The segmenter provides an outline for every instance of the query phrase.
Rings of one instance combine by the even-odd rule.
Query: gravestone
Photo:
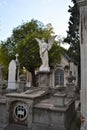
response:
[[[9,64],[9,69],[8,73],[9,71],[8,76],[8,88],[7,89],[15,90],[16,88],[16,80],[15,82],[16,74],[16,64],[15,60],[11,60],[11,62]]]

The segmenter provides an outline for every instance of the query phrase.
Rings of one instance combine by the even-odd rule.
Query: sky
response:
[[[54,29],[55,34],[58,35],[63,36],[61,37],[66,37],[67,33],[66,32],[68,29],[68,23],[70,15],[68,12],[69,6],[69,5],[73,5],[72,4],[71,0],[0,0],[0,42],[2,39],[2,41],[7,39],[7,37],[10,37],[12,33],[12,30],[18,26],[25,22],[31,21],[31,19],[39,20],[40,21],[45,25],[49,23],[51,23]]]

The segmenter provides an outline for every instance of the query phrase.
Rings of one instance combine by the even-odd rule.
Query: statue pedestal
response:
[[[38,74],[38,86],[42,88],[49,88],[50,86],[50,72],[46,71],[48,72],[42,71],[41,70]]]
[[[50,67],[44,67],[42,64],[39,69],[40,72],[50,72]]]
[[[67,97],[69,97],[73,98],[75,95],[74,87],[74,83],[67,83],[66,85],[66,89]]]

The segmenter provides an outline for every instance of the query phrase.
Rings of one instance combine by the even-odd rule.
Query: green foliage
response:
[[[69,45],[70,43],[70,48],[68,50],[68,55],[73,59],[75,59],[73,60],[77,63],[75,64],[78,64],[79,80],[78,79],[79,83],[80,86],[80,44],[79,29],[79,10],[77,5],[76,0],[72,0],[73,4],[72,8],[71,6],[69,6],[69,10],[68,11],[70,14],[70,18],[68,24],[69,22],[69,30],[67,32],[67,36],[64,40],[64,42],[68,43]]]
[[[71,14],[70,17],[68,24],[69,22],[69,30],[67,32],[67,37],[63,40],[66,42],[71,45],[70,46],[70,47],[68,51],[69,56],[76,60],[78,63],[79,65],[80,61],[80,47],[79,32],[79,11],[77,5],[76,0],[72,0],[73,4],[74,4],[73,7],[69,6],[69,10],[67,11]]]
[[[23,24],[24,25],[20,26],[13,30],[13,35],[14,39],[17,44],[17,51],[19,54],[20,61],[21,65],[25,67],[25,68],[31,72],[33,68],[34,70],[35,68],[40,66],[41,62],[41,60],[39,54],[39,48],[38,44],[35,39],[35,37],[36,37],[40,38],[45,37],[45,39],[48,39],[51,35],[53,27],[52,29],[51,25],[49,28],[48,26],[46,27],[40,22],[39,22],[35,20],[31,20],[31,22]]]
[[[2,41],[0,44],[0,64],[2,64],[4,68],[4,78],[7,79],[8,67],[8,65],[11,59],[14,59],[15,55],[15,48],[14,50],[15,46],[14,44],[11,40],[11,38],[8,38],[7,41]]]
[[[50,65],[53,69],[59,62],[60,64],[61,58],[61,54],[62,52],[61,47],[58,46],[56,42],[53,44],[53,46],[49,52],[49,57]]]

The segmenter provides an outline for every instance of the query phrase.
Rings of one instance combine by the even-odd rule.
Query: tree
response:
[[[9,38],[5,41],[1,41],[0,46],[0,65],[1,63],[4,68],[4,78],[7,79],[8,69],[8,67],[10,60],[15,58],[15,45],[12,40],[13,39]]]
[[[70,18],[68,23],[69,25],[69,30],[67,32],[67,36],[64,40],[64,42],[68,43],[70,46],[70,48],[68,50],[68,55],[77,62],[79,70],[79,74],[80,72],[80,45],[79,30],[79,10],[77,6],[76,0],[72,0],[73,4],[72,8],[71,6],[69,6],[69,10],[68,11],[70,14]]]
[[[35,86],[36,84],[35,72],[36,68],[38,68],[41,64],[41,60],[39,54],[39,46],[36,40],[35,39],[36,37],[42,39],[40,38],[44,37],[46,41],[47,40],[50,38],[53,33],[53,28],[51,24],[47,24],[46,26],[42,23],[36,20],[31,20],[30,22],[24,23],[20,26],[19,26],[13,30],[13,33],[9,41],[9,42],[8,46],[12,46],[12,50],[8,55],[9,57],[10,53],[12,57],[14,55],[17,53],[19,54],[19,60],[21,69],[23,67],[24,67],[29,71],[31,72],[33,81],[32,82],[33,84],[31,85]],[[51,49],[49,53],[50,57],[50,64],[52,68],[53,66],[57,60],[58,61],[59,61],[60,53],[58,52],[60,52],[59,48],[56,43],[53,46],[52,51]],[[7,42],[8,41],[6,41],[5,46]],[[14,53],[11,53],[12,51]]]

